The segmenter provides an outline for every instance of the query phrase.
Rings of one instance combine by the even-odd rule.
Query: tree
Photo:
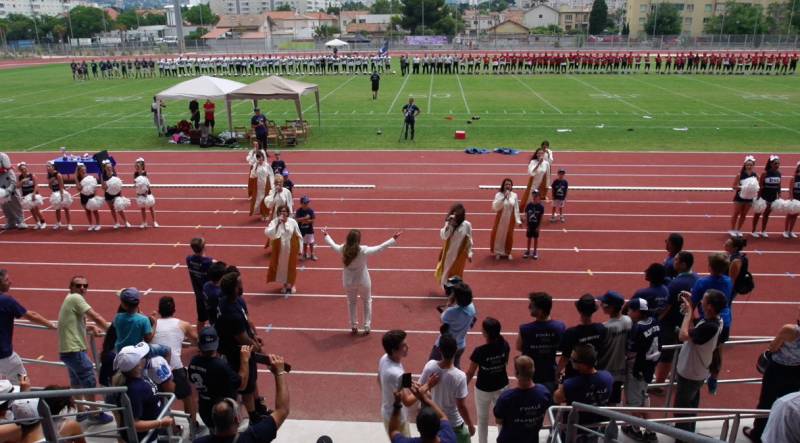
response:
[[[202,27],[197,27],[196,30],[188,34],[187,39],[192,40],[198,40],[209,31],[206,28]]]
[[[348,0],[342,4],[341,9],[343,11],[349,11],[370,10],[363,2],[359,1]]]
[[[199,4],[190,8],[183,13],[183,19],[193,25],[210,25],[215,24],[219,21],[219,17],[212,12],[208,4]]]
[[[478,9],[487,12],[491,11],[492,12],[501,12],[507,9],[511,4],[506,0],[490,0],[488,1],[482,2],[478,4]]]
[[[324,24],[314,28],[314,37],[318,39],[327,39],[331,37],[336,34],[340,33],[339,27]]]
[[[398,0],[376,0],[370,9],[371,14],[399,14],[402,10],[402,3]]]
[[[739,35],[746,34],[763,33],[767,31],[767,22],[762,5],[753,5],[728,1],[725,6],[724,13],[713,17],[705,24],[704,29],[705,33],[718,34],[732,34]]]
[[[594,0],[589,19],[589,34],[595,35],[602,34],[607,26],[608,18],[608,9],[605,0]]]
[[[622,31],[621,29],[621,34],[626,36],[630,34],[630,30],[629,25],[627,22],[623,25]]]
[[[341,8],[339,7],[333,6],[329,6],[326,10],[325,12],[330,15],[339,15],[341,11]]]
[[[117,18],[116,23],[124,25],[129,29],[136,29],[139,25],[139,15],[135,9],[128,9],[120,12],[119,16]]]
[[[106,12],[102,9],[84,6],[77,6],[69,11],[71,21],[73,29],[73,34],[76,38],[80,37],[87,38],[106,30],[112,23]]]
[[[402,0],[403,4],[403,13],[401,25],[404,29],[408,30],[413,34],[422,34],[424,24],[424,30],[425,34],[435,34],[437,30],[435,25],[446,16],[445,0]],[[450,24],[445,23],[441,23],[446,27]]]
[[[649,13],[645,25],[644,32],[648,34],[663,35],[677,35],[681,33],[682,20],[680,14],[677,4],[665,3],[657,3]]]

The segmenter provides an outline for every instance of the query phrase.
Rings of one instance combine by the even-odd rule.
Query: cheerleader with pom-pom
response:
[[[122,181],[118,178],[110,161],[104,160],[102,165],[101,178],[101,183],[105,193],[105,199],[115,224],[112,228],[117,229],[120,227],[119,218],[121,218],[126,228],[130,228],[131,226],[127,219],[124,210],[130,206],[130,200],[122,196]]]
[[[53,161],[48,161],[46,166],[47,170],[48,182],[51,191],[50,202],[51,207],[55,209],[57,223],[52,227],[55,231],[62,227],[61,221],[62,221],[61,213],[64,212],[66,222],[66,226],[68,230],[72,231],[71,217],[69,209],[73,202],[72,196],[65,189],[63,178],[61,174],[56,170]]]
[[[101,230],[99,211],[103,204],[103,198],[95,195],[98,184],[95,177],[88,174],[84,163],[78,162],[75,177],[78,190],[80,193],[80,199],[81,205],[84,209],[89,226],[88,231],[97,231]]]
[[[264,151],[259,150],[255,154],[256,163],[252,166],[251,176],[256,182],[254,191],[251,196],[250,209],[250,215],[253,215],[257,211],[263,221],[269,221],[269,209],[265,203],[265,197],[270,194],[273,182],[275,178],[274,172],[266,160],[266,155]]]
[[[745,158],[739,173],[734,179],[732,187],[735,193],[733,200],[734,204],[734,210],[731,219],[731,229],[729,233],[731,237],[742,237],[741,228],[752,205],[754,199],[757,195],[759,187],[757,174],[753,170],[755,163],[755,157],[747,155]]]
[[[22,197],[21,204],[23,209],[28,209],[36,223],[35,229],[43,229],[47,226],[39,208],[43,203],[43,198],[38,192],[35,177],[30,173],[27,165],[24,161],[17,165],[19,175],[17,185],[21,192]],[[17,226],[21,229],[25,229],[29,226],[24,222]]]
[[[785,230],[783,236],[786,238],[798,238],[798,234],[794,232],[794,228],[799,215],[800,215],[800,161],[798,161],[793,176],[791,180],[789,189],[792,194],[792,199],[790,205],[791,205],[785,219]]]
[[[754,214],[752,225],[752,238],[768,238],[768,234],[766,228],[772,209],[772,203],[780,197],[781,191],[781,174],[779,170],[780,164],[780,158],[776,155],[771,155],[765,166],[765,170],[760,177],[760,182],[759,197],[767,203],[766,209],[761,213]],[[758,231],[758,221],[763,218],[760,233]]]
[[[267,282],[278,282],[283,284],[283,293],[288,295],[295,292],[295,284],[297,272],[297,263],[300,252],[302,235],[296,221],[290,217],[291,211],[286,205],[277,208],[275,217],[264,231],[272,246],[272,251],[268,271]]]
[[[155,210],[154,212],[155,199],[151,191],[149,177],[148,179],[144,158],[137,158],[135,165],[134,180],[137,197],[137,204],[140,208],[142,220],[140,227],[143,229],[148,227],[146,215],[147,209],[149,209],[154,228],[160,227],[155,218]]]

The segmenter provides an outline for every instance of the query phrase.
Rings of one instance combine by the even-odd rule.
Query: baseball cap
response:
[[[0,380],[0,394],[6,394],[10,393],[19,392],[19,386],[12,385],[10,381],[6,379],[2,379],[4,380]],[[7,404],[11,400],[0,400],[0,407]]]
[[[136,367],[145,356],[149,353],[150,349],[149,345],[145,342],[141,342],[132,346],[126,346],[121,349],[114,360],[113,366],[115,370],[126,372],[130,371]]]
[[[310,202],[310,198],[307,196],[302,196],[300,200],[301,203],[304,204],[308,204]]]
[[[289,176],[289,172],[288,169],[284,169],[281,173],[282,176],[287,177]]]
[[[578,311],[583,314],[591,314],[597,311],[597,306],[595,298],[590,294],[587,293],[581,296],[575,303],[575,305]]]
[[[254,112],[260,112],[260,108],[254,108]]]
[[[210,326],[205,328],[199,333],[198,345],[199,349],[204,352],[209,351],[214,351],[218,349],[219,342],[219,338],[217,332],[215,328]]]
[[[137,288],[133,287],[131,288],[126,288],[121,291],[119,295],[120,299],[124,302],[131,305],[139,305],[141,295]]]
[[[629,301],[628,306],[629,310],[644,311],[649,311],[648,303],[646,299],[638,298],[634,298]]]
[[[445,289],[448,290],[459,284],[463,283],[463,281],[460,276],[453,276],[448,279],[444,285]]]
[[[531,194],[535,196],[538,196],[539,194],[539,190],[537,189],[535,189],[531,191]]]
[[[24,425],[32,425],[37,423],[42,420],[38,412],[39,398],[29,398],[25,399],[15,400],[11,405],[11,410],[17,423]]]
[[[156,385],[160,385],[165,382],[171,379],[173,375],[169,364],[164,357],[156,356],[149,360],[148,364],[145,370],[148,378],[153,381]]]
[[[624,298],[618,292],[614,291],[609,291],[603,295],[599,300],[602,304],[618,308],[621,308],[624,304]]]
[[[561,168],[558,171],[559,174],[565,173],[566,171],[565,169]]]

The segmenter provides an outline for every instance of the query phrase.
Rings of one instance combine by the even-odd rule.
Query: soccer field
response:
[[[291,78],[320,84],[322,126],[317,122],[312,95],[303,99],[303,109],[312,126],[311,138],[301,148],[320,149],[462,149],[467,147],[531,149],[547,138],[556,149],[595,150],[650,150],[797,151],[800,147],[800,81],[797,76],[617,75],[438,75],[406,76],[386,74],[381,78],[379,99],[372,101],[368,76],[311,76]],[[61,145],[77,151],[193,148],[197,146],[168,144],[166,139],[157,137],[150,110],[152,95],[186,78],[92,80],[84,82],[73,81],[67,64],[0,70],[0,131],[5,137],[1,149],[11,151],[54,151]],[[417,123],[416,142],[397,142],[402,125],[401,106],[413,95],[422,112]],[[272,101],[259,104],[269,118],[280,123],[297,115],[291,102]],[[169,126],[189,117],[187,101],[168,102],[165,117]],[[252,102],[238,101],[233,106],[234,126],[249,126]],[[228,129],[223,103],[217,103],[217,132]],[[455,130],[466,130],[467,140],[454,140]],[[248,83],[261,77],[246,77],[234,79]],[[481,118],[468,124],[473,115]]]

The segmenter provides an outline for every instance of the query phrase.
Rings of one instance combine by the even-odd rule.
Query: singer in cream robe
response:
[[[509,179],[504,179],[501,190],[497,192],[493,201],[492,208],[496,215],[490,239],[490,247],[493,254],[495,254],[496,258],[505,257],[511,258],[511,253],[513,245],[514,224],[521,225],[519,202],[517,194],[512,191],[513,187],[513,182]]]
[[[267,282],[277,282],[283,284],[283,292],[287,294],[294,292],[297,272],[297,264],[302,238],[297,222],[288,216],[288,209],[284,206],[278,209],[279,214],[270,222],[265,231],[271,246],[271,252],[267,278]],[[285,211],[283,218],[280,214]]]
[[[546,199],[551,182],[551,164],[548,158],[552,158],[552,153],[548,156],[542,148],[538,148],[528,166],[528,170],[529,178],[523,198],[519,200],[519,210],[523,212],[525,207],[533,189],[538,189],[542,199]]]
[[[440,284],[444,286],[448,279],[454,276],[463,277],[466,262],[472,259],[473,253],[472,248],[473,244],[472,233],[472,227],[470,222],[462,219],[460,223],[448,217],[443,228],[440,231],[440,237],[445,243],[440,251],[439,258],[435,272],[435,277]]]

